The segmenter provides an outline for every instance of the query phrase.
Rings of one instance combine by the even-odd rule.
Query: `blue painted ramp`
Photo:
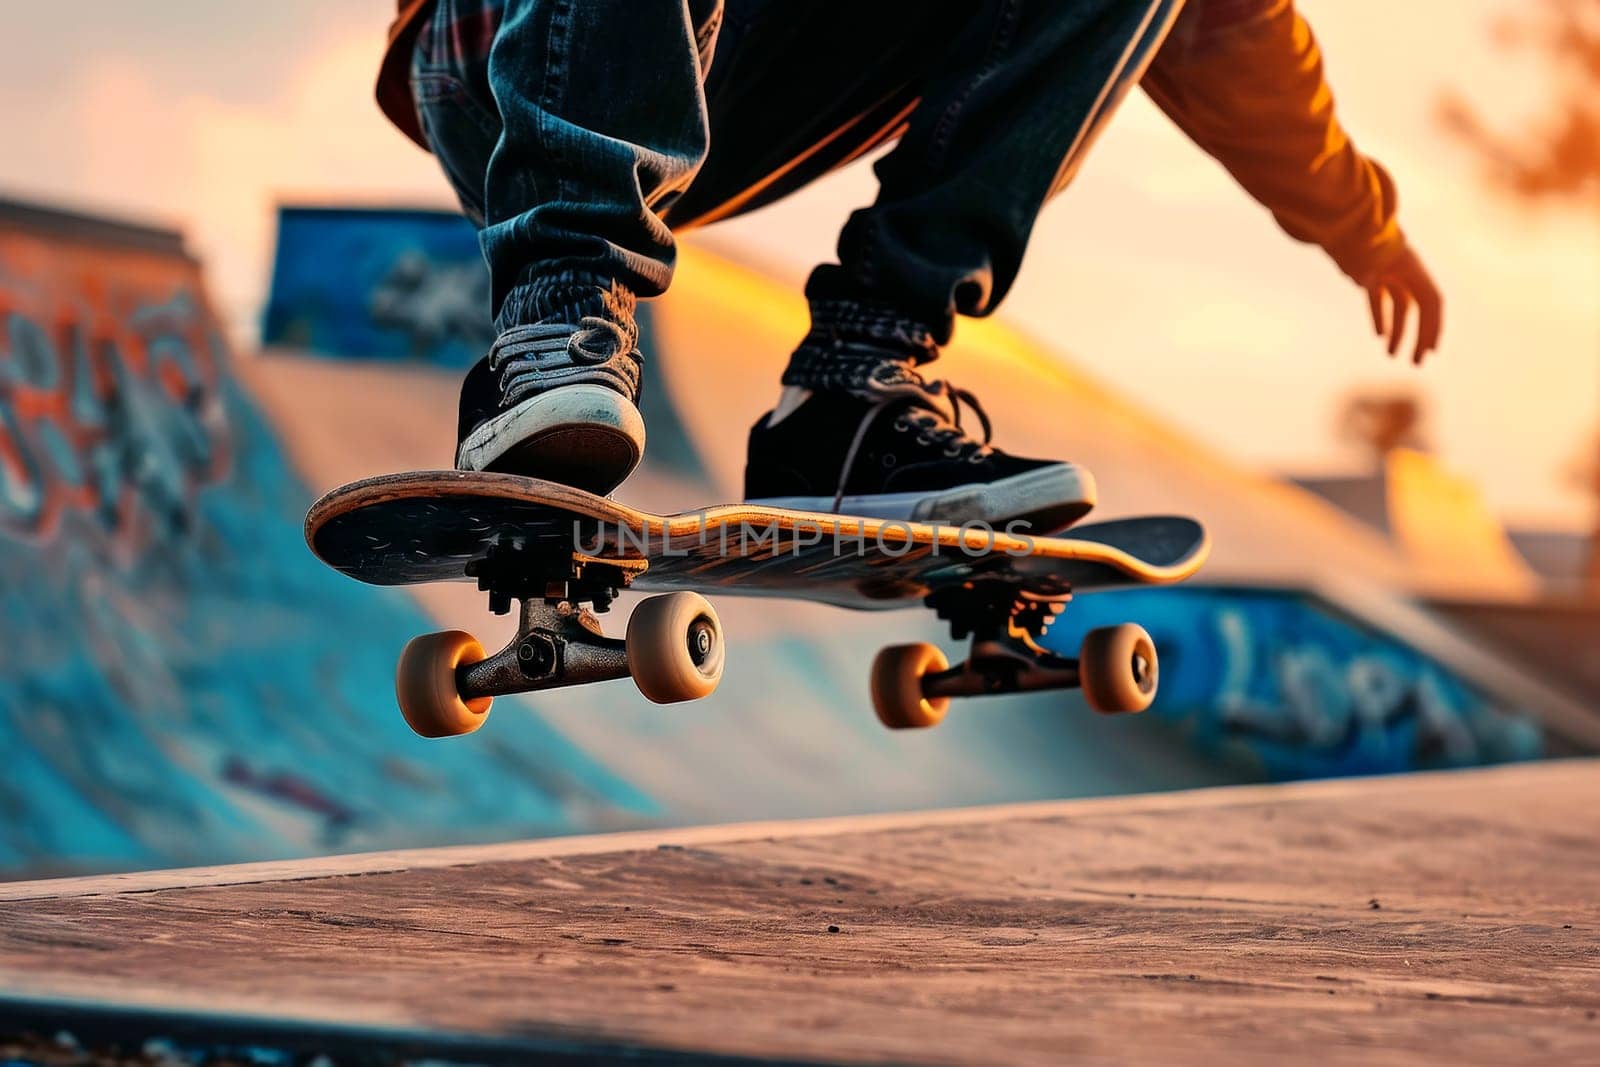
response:
[[[1174,589],[1117,591],[1082,597],[1046,636],[1047,646],[1073,656],[1087,629],[1134,619],[1147,627],[1161,652],[1161,690],[1148,714],[1179,728],[1198,752],[1272,780],[1376,774],[1461,767],[1537,758],[1544,752],[1544,730],[1522,707],[1469,680],[1451,666],[1347,613],[1310,591],[1191,585]]]
[[[270,429],[233,379],[228,351],[209,311],[199,271],[175,236],[41,213],[0,211],[0,749],[7,753],[7,772],[0,780],[0,871],[35,873],[241,860],[414,843],[488,839],[635,823],[657,817],[655,805],[533,716],[509,716],[484,746],[431,746],[411,735],[390,707],[394,656],[406,639],[431,624],[405,595],[361,588],[320,567],[304,550],[300,521],[311,494],[291,472]]]

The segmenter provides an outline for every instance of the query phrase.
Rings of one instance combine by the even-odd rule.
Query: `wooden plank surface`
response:
[[[1357,1063],[1600,1062],[1600,763],[1571,762],[1476,772],[867,820],[703,831],[551,846],[401,857],[279,865],[233,885],[224,870],[193,874],[190,886],[154,877],[55,883],[0,903],[0,993],[506,1038],[536,1037],[799,1060],[933,1062],[1282,1062],[1286,1059]]]

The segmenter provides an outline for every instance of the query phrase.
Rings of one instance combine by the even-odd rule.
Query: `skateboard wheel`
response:
[[[1094,629],[1087,633],[1080,648],[1079,669],[1081,687],[1090,706],[1101,713],[1128,713],[1145,711],[1154,700],[1159,679],[1158,660],[1154,642],[1142,627],[1132,623]]]
[[[927,642],[884,647],[875,657],[871,671],[871,692],[874,708],[881,722],[890,729],[928,728],[937,725],[946,715],[950,702],[948,697],[928,698],[923,694],[922,683],[926,675],[947,670],[950,664],[941,649]]]
[[[641,694],[655,703],[674,703],[706,697],[717,688],[725,662],[725,646],[719,618],[707,599],[694,592],[678,592],[645,599],[636,607],[627,624],[625,646],[629,670]]]
[[[472,635],[461,631],[448,631],[420,636],[410,641],[401,654],[396,673],[396,695],[403,716],[416,734],[431,738],[457,736],[475,731],[483,724],[492,704],[492,697],[480,697],[466,702],[458,693],[456,677],[457,668],[486,659],[485,649]]]

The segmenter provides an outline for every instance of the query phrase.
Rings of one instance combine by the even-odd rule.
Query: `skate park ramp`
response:
[[[1474,640],[1502,651],[1539,676],[1547,684],[1592,707],[1600,700],[1600,604],[1581,582],[1583,556],[1590,539],[1573,534],[1545,538],[1513,537],[1488,509],[1475,485],[1422,452],[1400,447],[1381,457],[1376,472],[1364,477],[1301,479],[1299,483],[1384,535],[1415,569],[1413,588],[1422,595],[1431,612]],[[1555,542],[1564,553],[1558,567],[1536,553]]]
[[[1555,595],[1524,603],[1476,599],[1442,598],[1431,601],[1429,607],[1462,631],[1486,643],[1511,651],[1519,661],[1531,667],[1554,687],[1593,707],[1600,703],[1600,598]]]
[[[397,840],[497,836],[516,823],[527,829],[637,822],[654,811],[649,801],[534,716],[511,716],[510,729],[486,748],[427,751],[384,707],[394,650],[428,620],[405,596],[355,588],[308,560],[299,530],[308,490],[285,462],[277,437],[240,386],[196,263],[175,234],[9,205],[0,209],[0,559],[0,741],[9,763],[0,787],[0,870],[14,873],[142,867],[355,848]]]
[[[1501,522],[1490,511],[1477,487],[1468,479],[1447,469],[1429,454],[1409,448],[1395,448],[1380,458],[1377,472],[1364,477],[1301,479],[1300,484],[1384,535],[1412,568],[1411,588],[1420,592],[1524,600],[1536,593],[1539,578],[1522,557]]]
[[[0,737],[9,761],[0,789],[0,871],[14,876],[159,867],[757,817],[839,813],[1233,781],[1245,773],[1215,766],[1152,720],[1121,731],[1069,704],[970,717],[947,736],[902,741],[880,730],[867,709],[860,636],[812,640],[806,627],[837,621],[820,612],[798,626],[771,607],[725,615],[741,645],[725,694],[697,709],[649,707],[625,683],[498,705],[493,727],[468,743],[430,743],[410,735],[392,704],[393,663],[405,640],[449,620],[492,631],[478,597],[450,588],[420,596],[359,586],[319,565],[304,547],[300,522],[315,492],[357,474],[447,462],[453,417],[451,377],[406,364],[381,367],[232,353],[208,302],[201,268],[174,233],[8,203],[0,212]],[[661,502],[686,502],[707,491],[671,474],[643,478]],[[671,456],[665,418],[660,455]]]
[[[1225,464],[1020,337],[988,324],[966,331],[948,360],[950,377],[977,386],[1016,450],[1073,454],[1098,472],[1106,517],[1148,510],[1196,513],[1214,528],[1218,551],[1204,587],[1085,597],[1051,637],[1069,650],[1087,624],[1137,617],[1164,643],[1164,694],[1151,715],[1102,719],[1069,692],[973,702],[955,710],[942,728],[910,737],[881,730],[866,700],[867,663],[882,643],[942,637],[920,612],[861,616],[800,604],[721,600],[732,656],[721,691],[704,703],[649,706],[624,682],[498,702],[488,726],[470,737],[435,743],[411,736],[392,704],[393,661],[407,638],[434,628],[466,627],[493,644],[510,632],[469,586],[380,591],[321,568],[303,546],[300,518],[316,493],[365,474],[449,465],[458,367],[483,347],[470,326],[476,246],[464,222],[432,212],[285,211],[308,228],[281,243],[261,354],[232,352],[207,300],[202,271],[177,234],[9,203],[0,212],[0,733],[12,766],[0,786],[0,873],[23,876],[224,862],[666,825],[854,813],[1162,789],[1280,777],[1490,762],[1594,745],[1581,718],[1513,665],[1487,658],[1400,597],[1409,567],[1379,536],[1302,491]],[[804,328],[801,301],[757,274],[690,247],[674,295],[647,311],[649,462],[620,494],[638,507],[676,511],[736,497],[745,428],[770,397],[783,355]],[[1333,577],[1359,588],[1329,594]]]

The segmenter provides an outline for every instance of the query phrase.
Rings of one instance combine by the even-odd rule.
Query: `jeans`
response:
[[[858,300],[891,306],[947,341],[957,315],[991,314],[1013,284],[1038,212],[1072,178],[1093,138],[1153,57],[1184,0],[440,0],[417,45],[411,78],[425,135],[482,236],[499,328],[530,322],[616,285],[643,298],[662,294],[672,281],[676,232],[760,207],[891,140],[898,143],[877,162],[878,198],[851,216],[838,241],[838,263],[818,267],[807,287],[812,299]]]

